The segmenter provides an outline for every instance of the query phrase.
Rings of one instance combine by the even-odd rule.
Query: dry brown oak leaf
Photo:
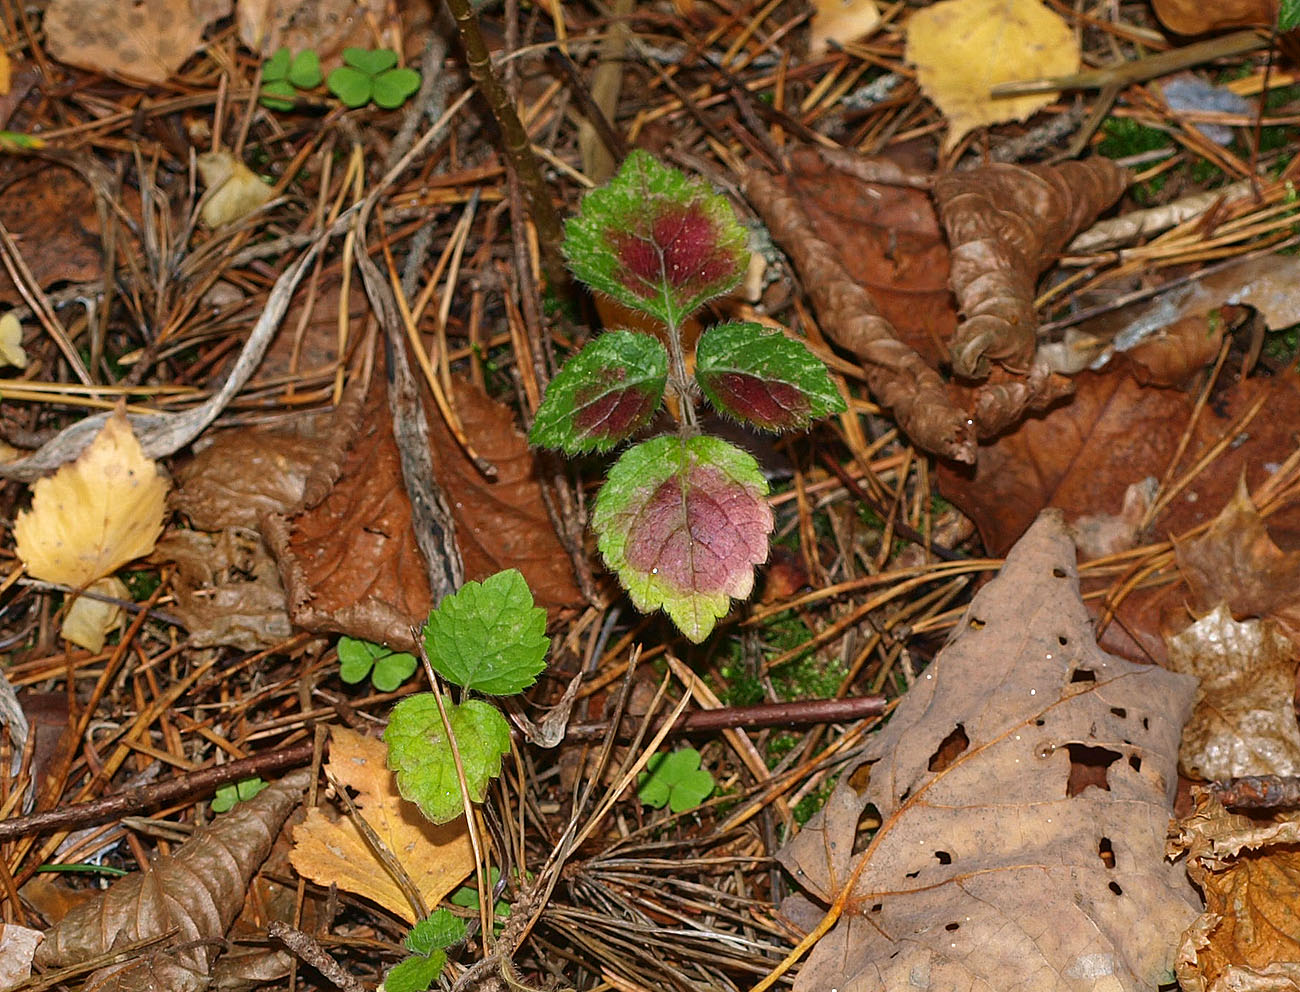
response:
[[[1146,990],[1168,980],[1178,936],[1201,908],[1181,866],[1166,863],[1164,845],[1176,782],[1175,761],[1180,729],[1191,705],[1195,680],[1156,667],[1135,665],[1098,649],[1079,593],[1074,550],[1060,513],[1048,510],[1012,550],[1000,574],[977,593],[950,642],[916,681],[868,751],[864,766],[843,776],[830,802],[777,857],[820,906],[844,898],[842,917],[813,949],[795,982],[795,992],[914,988],[948,992]],[[873,805],[881,823],[861,854],[855,854],[860,816]],[[809,919],[807,902],[796,896],[781,907],[788,917]]]
[[[1288,992],[1300,987],[1300,858],[1300,814],[1291,812],[1268,818],[1254,818],[1228,812],[1216,799],[1200,796],[1196,811],[1181,823],[1170,843],[1171,854],[1187,852],[1189,874],[1205,894],[1206,910],[1186,932],[1178,951],[1177,976],[1183,992]]]
[[[117,881],[101,895],[75,908],[47,932],[34,960],[43,968],[70,966],[113,951],[115,946],[157,937],[175,928],[178,932],[164,947],[142,959],[91,974],[86,987],[157,988],[180,992],[205,988],[223,937],[243,908],[246,888],[266,858],[286,818],[298,804],[311,776],[306,769],[291,773],[205,827],[201,827],[178,850]]]
[[[937,178],[933,195],[948,239],[951,264],[949,281],[964,317],[948,347],[954,372],[963,378],[984,379],[992,359],[1016,371],[1027,371],[1035,355],[1038,321],[1034,300],[1037,277],[1051,265],[1068,242],[1116,201],[1127,185],[1127,173],[1101,157],[1055,165],[1021,166],[995,163]]]

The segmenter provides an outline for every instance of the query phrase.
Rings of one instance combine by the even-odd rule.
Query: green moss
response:
[[[800,826],[805,825],[825,804],[834,789],[835,780],[830,780],[820,788],[800,799],[791,811],[794,818]]]

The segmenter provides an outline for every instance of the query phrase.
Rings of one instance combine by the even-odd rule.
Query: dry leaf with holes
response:
[[[915,13],[907,24],[906,59],[916,65],[919,88],[943,113],[950,125],[944,147],[950,150],[972,129],[999,122],[1025,119],[1060,96],[1054,92],[994,100],[990,92],[995,85],[1039,77],[1065,75],[1079,70],[1080,56],[1077,38],[1070,25],[1038,0],[942,0]]]
[[[17,317],[11,312],[6,312],[0,319],[0,366],[9,365],[23,370],[27,367],[28,359],[22,344],[22,327]]]
[[[813,0],[813,14],[810,26],[810,53],[815,55],[824,52],[832,43],[839,46],[867,38],[877,30],[881,21],[880,11],[874,0]]]
[[[146,458],[123,411],[118,409],[79,457],[33,485],[32,508],[19,514],[13,526],[17,555],[33,578],[78,588],[116,571],[121,566],[152,551],[163,526],[168,481],[154,462]]]
[[[88,70],[158,84],[176,73],[201,45],[205,29],[209,24],[230,14],[230,0],[51,0],[43,18],[47,50],[56,60]]]
[[[1201,907],[1181,867],[1165,862],[1166,829],[1176,785],[1175,754],[1196,685],[1192,678],[1110,656],[1098,647],[1079,591],[1074,549],[1059,511],[1047,510],[1009,554],[1001,574],[977,593],[952,639],[915,683],[869,749],[863,765],[846,771],[826,807],[777,855],[810,898],[796,896],[781,905],[787,920],[815,924],[837,898],[844,911],[812,950],[794,985],[796,992],[831,989],[1102,990],[1146,990],[1168,979],[1177,938]],[[873,805],[880,821],[864,850],[856,855],[860,818]]]
[[[374,26],[388,23],[385,0],[237,0],[236,15],[240,39],[247,47],[265,57],[269,57],[282,45],[295,52],[309,49],[316,52],[323,61],[329,60],[348,46],[371,48],[395,44],[392,37],[375,38]]]
[[[1187,852],[1188,873],[1205,894],[1207,911],[1184,933],[1178,953],[1177,977],[1184,992],[1288,992],[1300,987],[1300,884],[1300,814],[1293,812],[1258,818],[1230,813],[1213,797],[1200,796],[1194,813],[1180,823],[1170,842],[1170,855]]]
[[[387,748],[382,742],[341,727],[333,728],[328,769],[337,782],[356,791],[355,805],[361,815],[408,874],[429,908],[437,904],[473,870],[474,858],[464,818],[436,826],[421,814],[416,806],[400,797],[393,774],[386,766]],[[418,919],[413,908],[351,817],[330,821],[317,806],[294,831],[293,867],[304,877],[363,896],[413,924]]]
[[[208,227],[214,229],[237,222],[270,201],[274,195],[274,189],[226,150],[199,154],[196,164],[203,182],[208,192],[200,212],[201,221]]]

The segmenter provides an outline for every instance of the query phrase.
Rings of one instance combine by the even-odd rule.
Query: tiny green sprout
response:
[[[323,79],[318,54],[308,49],[293,56],[287,47],[281,47],[263,65],[260,103],[269,109],[284,111],[291,110],[301,91],[312,89],[320,85]]]
[[[431,987],[439,978],[446,960],[446,948],[458,943],[466,937],[466,924],[447,909],[439,909],[413,926],[404,943],[410,955],[387,972],[381,988],[384,992],[423,992]]]
[[[269,785],[259,777],[254,777],[234,783],[230,783],[220,786],[210,804],[211,810],[215,813],[224,813],[230,811],[236,804],[252,799]]]
[[[1300,0],[1281,0],[1278,6],[1277,25],[1277,32],[1284,33],[1300,27]]]
[[[347,685],[362,682],[369,675],[375,688],[383,692],[393,692],[413,674],[418,666],[415,656],[405,652],[395,652],[386,647],[366,641],[345,636],[340,638],[337,648],[340,661],[340,677]]]
[[[696,807],[711,795],[715,787],[715,780],[709,771],[701,767],[701,756],[696,749],[686,748],[669,753],[657,753],[650,758],[644,771],[638,777],[638,797],[643,804],[659,810],[668,805],[673,813],[681,813]]]
[[[452,904],[477,913],[479,909],[479,894],[476,886],[466,885],[456,890],[448,899]],[[498,921],[509,917],[511,912],[511,905],[506,899],[502,898],[495,901],[493,908],[493,915]],[[494,890],[500,878],[500,869],[493,865],[488,872],[488,888]]]
[[[464,698],[458,703],[442,700],[433,693],[422,693],[402,699],[393,709],[383,737],[388,746],[387,766],[394,772],[400,794],[436,824],[449,822],[464,813],[463,792],[473,803],[483,802],[490,781],[500,774],[502,758],[511,748],[510,726],[494,704],[479,698]],[[515,695],[531,685],[544,667],[549,642],[545,634],[546,612],[535,606],[526,582],[516,569],[495,573],[481,583],[470,581],[431,610],[422,636],[430,664],[439,677],[470,692],[499,696]]]
[[[390,49],[370,50],[350,47],[343,50],[344,65],[332,71],[326,81],[328,89],[348,107],[358,108],[372,102],[384,109],[398,108],[419,88],[421,81],[420,73],[410,68],[397,66],[397,53]]]

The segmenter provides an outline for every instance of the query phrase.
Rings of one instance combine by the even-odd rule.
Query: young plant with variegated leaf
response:
[[[807,428],[813,420],[844,410],[844,402],[824,366],[801,342],[753,323],[727,323],[707,329],[696,344],[692,374],[681,332],[687,319],[704,304],[736,287],[749,262],[745,233],[728,202],[704,183],[666,166],[643,151],[633,151],[609,185],[589,192],[566,228],[565,253],[573,273],[587,285],[662,324],[659,336],[618,329],[599,335],[566,363],[550,384],[529,435],[533,444],[574,454],[613,449],[647,426],[670,391],[679,411],[678,431],[634,444],[620,455],[597,497],[592,520],[600,551],[641,611],[663,609],[689,639],[702,642],[735,599],[746,599],[752,590],[755,566],[766,560],[773,516],[766,500],[768,486],[754,457],[734,444],[700,432],[696,410],[700,395],[722,415],[774,434]]]

